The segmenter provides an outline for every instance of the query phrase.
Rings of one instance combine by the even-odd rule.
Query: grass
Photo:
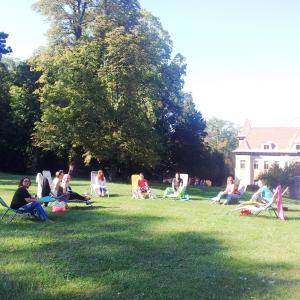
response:
[[[30,220],[26,217],[20,216],[10,225],[0,224],[0,299],[252,299],[299,299],[300,291],[300,239],[299,235],[300,205],[294,201],[284,200],[289,209],[286,222],[281,222],[268,215],[241,217],[238,213],[226,214],[232,207],[224,207],[210,204],[209,198],[217,192],[216,188],[189,189],[189,193],[193,201],[185,202],[158,199],[154,200],[135,200],[130,198],[130,184],[111,183],[109,187],[111,198],[94,198],[94,209],[81,204],[71,204],[71,209],[65,213],[52,213],[47,209],[54,223],[44,223]],[[0,173],[0,196],[9,202],[15,190],[19,176]],[[89,181],[75,180],[72,185],[74,190],[80,192],[88,191]],[[165,185],[154,185],[155,194],[161,195]],[[33,185],[30,191],[35,194],[36,189]]]

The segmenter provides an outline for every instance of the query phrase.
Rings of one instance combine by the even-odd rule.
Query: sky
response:
[[[192,93],[196,106],[205,119],[215,117],[242,125],[247,118],[252,126],[300,126],[300,110],[298,110],[300,97],[300,1],[296,0],[192,0],[181,1],[167,0],[140,0],[141,7],[146,9],[159,18],[164,28],[168,31],[173,42],[173,55],[180,53],[186,58],[187,68],[187,73],[185,77],[185,91]],[[39,47],[46,44],[46,34],[48,26],[44,18],[30,8],[34,0],[12,0],[8,1],[0,0],[0,30],[10,34],[7,43],[13,50],[11,57],[26,59]]]

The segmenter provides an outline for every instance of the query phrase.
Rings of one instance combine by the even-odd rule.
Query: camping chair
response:
[[[37,173],[36,177],[37,189],[37,195],[38,197],[42,197],[42,193],[43,181],[43,175],[41,173]]]
[[[264,204],[256,201],[249,201],[240,205],[232,211],[249,211],[254,215],[259,215],[261,212],[268,211],[270,215],[273,212],[276,217],[282,220],[284,220],[283,210],[282,205],[282,196],[287,190],[286,188],[283,193],[279,184],[275,190],[275,191],[270,202]],[[277,205],[278,213],[277,215],[276,209],[272,206],[277,199]]]
[[[42,173],[43,177],[46,177],[48,180],[48,182],[50,186],[50,187],[52,191],[53,186],[53,182],[51,174],[52,173],[48,170],[43,170]]]
[[[1,216],[0,219],[3,223],[8,224],[12,222],[15,218],[17,215],[26,214],[29,216],[30,214],[27,212],[26,212],[20,208],[16,210],[9,207],[4,200],[0,197],[0,204],[7,209],[5,211]],[[14,213],[9,217],[8,214],[10,212]],[[6,217],[9,219],[6,221],[4,221],[5,216]]]
[[[239,184],[238,189],[239,194],[236,194],[234,199],[233,204],[235,203],[239,203],[239,199],[241,199],[243,195],[246,191],[247,187],[247,185],[242,179]]]
[[[246,192],[247,188],[248,185],[242,180],[241,180],[238,187],[238,190],[240,194],[240,199],[245,192]]]
[[[97,185],[95,184],[95,180],[98,172],[96,171],[91,171],[91,172],[90,176],[91,174],[90,190],[91,195],[92,195],[96,196],[97,194]],[[108,198],[109,196],[109,192],[106,186],[106,190],[105,194],[106,194]]]
[[[188,174],[180,174],[180,178],[183,180],[183,184],[180,192],[178,193],[166,194],[165,197],[171,198],[178,199],[182,201],[187,201],[189,200],[189,196],[186,192],[187,187],[188,183]]]
[[[131,184],[132,194],[132,198],[139,199],[140,197],[140,196],[136,189],[137,189],[138,179],[139,181],[140,175],[138,174],[135,174],[131,175]],[[154,194],[151,192],[150,187],[147,192],[142,192],[142,196],[145,198],[149,198],[152,199],[156,198]]]

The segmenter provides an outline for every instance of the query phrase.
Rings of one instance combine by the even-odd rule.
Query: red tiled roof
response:
[[[255,127],[253,128],[247,128],[247,133],[244,140],[239,144],[238,150],[250,150],[248,149],[255,150],[262,149],[263,144],[271,143],[276,145],[275,150],[279,151],[282,150],[292,150],[295,143],[300,143],[300,128],[298,127]],[[243,128],[241,132],[244,133]]]

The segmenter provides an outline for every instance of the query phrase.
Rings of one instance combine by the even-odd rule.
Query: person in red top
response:
[[[142,173],[140,173],[139,176],[140,177],[137,183],[137,187],[136,190],[140,198],[144,198],[143,193],[149,193],[149,188],[148,181],[144,178],[144,174]]]

